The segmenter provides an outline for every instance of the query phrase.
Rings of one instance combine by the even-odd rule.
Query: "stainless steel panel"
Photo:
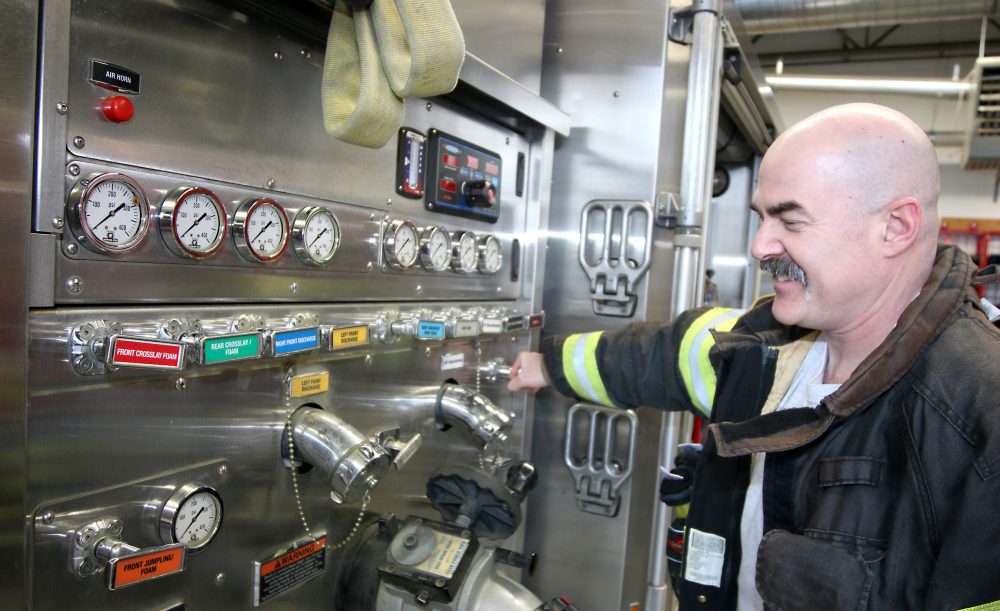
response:
[[[577,260],[581,209],[592,199],[655,201],[659,191],[678,192],[688,55],[685,47],[667,43],[668,4],[636,0],[617,3],[613,11],[595,0],[556,0],[548,2],[542,95],[572,116],[570,137],[557,143],[553,167],[553,182],[543,303],[547,316],[546,334],[617,328],[638,319],[665,320],[669,315],[673,259],[672,236],[659,226],[653,230],[652,265],[638,286],[637,311],[631,320],[593,315],[587,276]],[[632,478],[622,489],[622,506],[616,518],[606,518],[577,511],[572,477],[562,462],[566,411],[573,402],[545,390],[536,397],[537,411],[532,452],[540,471],[539,494],[530,498],[526,546],[543,560],[555,556],[556,561],[540,563],[537,573],[525,583],[539,592],[562,592],[583,608],[618,610],[644,601],[655,502],[659,432],[666,422],[661,412],[641,409],[637,461]]]
[[[531,92],[538,94],[540,89],[543,39],[546,5],[545,0],[514,0],[506,2],[493,2],[489,0],[462,0],[451,4],[464,33],[467,52],[471,53],[523,85]]]
[[[749,246],[756,228],[755,215],[749,211],[748,204],[752,196],[754,185],[754,168],[752,164],[745,165],[723,164],[730,177],[730,186],[726,192],[712,200],[711,226],[708,231],[707,261],[706,268],[715,270],[714,282],[719,286],[719,305],[728,307],[747,308],[755,297],[752,293],[752,278],[756,272],[756,262],[749,254]]]
[[[498,451],[510,459],[525,456],[525,401],[498,386],[480,385],[482,392],[516,417],[507,442],[490,446],[481,458],[477,442],[456,428],[442,432],[434,424],[433,390],[448,378],[476,388],[475,364],[497,358],[509,361],[532,340],[529,331],[477,338],[421,343],[410,340],[332,352],[322,351],[286,358],[271,358],[171,372],[121,369],[108,375],[85,378],[74,373],[68,362],[70,328],[85,320],[114,317],[129,335],[151,335],[168,317],[187,316],[201,319],[209,335],[225,330],[234,317],[245,312],[261,316],[267,325],[279,328],[302,306],[174,307],[164,308],[66,309],[37,312],[31,316],[29,448],[28,508],[35,525],[32,569],[38,579],[30,594],[37,609],[162,608],[185,601],[192,608],[240,608],[249,605],[251,562],[304,534],[295,506],[289,475],[281,463],[280,438],[289,409],[308,404],[330,410],[364,433],[399,426],[402,440],[421,433],[424,444],[402,469],[392,471],[374,491],[370,511],[439,518],[424,496],[424,485],[433,471],[447,464],[488,465]],[[222,496],[226,514],[218,539],[191,558],[185,573],[109,594],[98,577],[82,580],[69,573],[67,533],[97,517],[111,514],[125,521],[125,540],[142,548],[160,544],[148,507],[158,507],[178,484],[212,478]],[[358,505],[333,506],[327,483],[315,469],[299,476],[305,510],[313,531],[329,531],[331,545],[349,532]],[[325,576],[268,604],[277,609],[328,608],[332,597],[332,569]],[[285,379],[290,373],[329,372],[332,382],[328,392],[285,402]],[[323,323],[375,320],[372,306],[312,305],[309,310]],[[464,368],[441,370],[441,356],[463,354]],[[404,312],[413,311],[415,306],[390,303],[378,306]]]
[[[24,537],[27,526],[24,519],[26,475],[25,448],[25,421],[27,406],[27,363],[24,357],[27,343],[28,280],[32,266],[29,257],[29,242],[31,222],[32,158],[34,147],[35,64],[39,15],[37,3],[26,0],[3,0],[0,5],[5,21],[4,39],[6,50],[0,58],[0,74],[5,85],[0,93],[0,113],[4,118],[0,125],[0,205],[4,212],[4,220],[0,225],[0,242],[6,267],[0,278],[0,338],[0,449],[0,470],[3,474],[4,491],[0,496],[0,598],[11,608],[25,608],[24,586],[28,577],[25,568],[26,548]]]

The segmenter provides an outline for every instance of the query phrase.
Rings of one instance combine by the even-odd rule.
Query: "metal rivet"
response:
[[[68,111],[68,105],[63,102],[56,103],[56,112],[61,115],[65,115]]]
[[[556,50],[557,54],[562,54],[564,51],[565,50],[561,47],[558,47]]]
[[[421,295],[423,291],[423,287],[420,285],[418,285],[415,290],[415,292],[417,295]]]
[[[294,282],[289,285],[289,288],[290,292],[294,294],[298,292],[298,287],[299,289],[298,283]]]
[[[47,512],[41,516],[41,518],[44,524],[51,524],[54,520],[55,515],[51,512]]]
[[[370,354],[366,354],[364,358],[364,363],[367,365],[371,365],[373,361],[372,355]]]
[[[56,217],[52,219],[52,224],[54,228],[58,229],[62,229],[64,225],[64,222],[62,218]]]
[[[279,60],[283,59],[283,55],[281,51],[275,51],[273,55],[274,59]]]
[[[707,600],[705,596],[706,595],[700,595],[697,597],[697,601],[700,603],[705,603]]]
[[[425,107],[427,111],[431,111],[433,106],[432,107],[432,103],[428,102],[429,103],[426,103]]]
[[[224,583],[225,579],[225,573],[221,572],[215,576],[215,584],[217,585],[221,585]]]
[[[386,202],[386,205],[389,207],[391,207],[392,201],[391,197],[390,199],[389,197]]]
[[[220,465],[218,469],[218,473],[220,477],[225,477],[228,473],[228,469],[227,465]]]
[[[72,293],[80,293],[83,288],[83,281],[78,277],[73,276],[66,282],[68,290]]]
[[[175,380],[175,389],[179,391],[182,391],[186,389],[186,380],[182,377]]]
[[[510,144],[510,139],[511,138],[507,137],[505,139],[505,144]]]
[[[73,176],[78,176],[81,172],[80,167],[76,164],[74,163],[69,165],[68,170],[69,174]]]
[[[302,58],[307,59],[311,58],[311,53],[310,49],[302,48],[299,53]]]
[[[68,254],[73,255],[77,254],[78,250],[78,248],[76,244],[71,244],[67,245],[66,249],[68,253]]]
[[[619,90],[615,90],[614,92],[613,90],[613,97],[617,98],[621,96],[621,92]]]
[[[375,213],[371,213],[369,219],[369,220],[374,221],[376,217],[376,215]]]
[[[503,288],[499,287],[498,286],[496,290],[498,294],[501,293],[502,293],[502,289]]]
[[[77,136],[73,138],[73,143],[75,147],[80,149],[84,148],[85,144],[85,140],[82,136]]]
[[[266,183],[266,185],[268,189],[272,189],[274,188],[276,183],[274,179],[273,178],[269,178]]]
[[[429,358],[430,357],[432,356],[432,351],[430,347],[426,347],[424,353],[425,351],[425,356]]]

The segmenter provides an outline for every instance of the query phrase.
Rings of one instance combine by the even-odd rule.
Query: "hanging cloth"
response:
[[[325,131],[343,141],[373,148],[384,146],[402,125],[404,110],[402,97],[443,95],[455,87],[465,54],[463,36],[448,0],[374,0],[368,9],[352,9],[343,1],[335,6],[328,36],[322,83],[322,104]]]

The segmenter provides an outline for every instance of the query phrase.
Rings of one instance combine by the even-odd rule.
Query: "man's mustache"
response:
[[[762,271],[770,273],[773,277],[782,277],[801,282],[804,286],[808,286],[808,281],[806,272],[788,257],[770,257],[760,261],[759,266]]]

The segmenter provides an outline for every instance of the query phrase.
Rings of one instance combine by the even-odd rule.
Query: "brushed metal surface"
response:
[[[5,22],[4,38],[7,49],[0,58],[0,74],[5,84],[0,93],[0,153],[0,206],[4,211],[4,222],[0,224],[0,241],[6,268],[0,276],[0,337],[4,338],[0,344],[0,470],[3,474],[4,491],[0,496],[0,599],[11,608],[25,608],[24,589],[27,577],[24,561],[26,554],[24,514],[27,466],[25,460],[25,421],[27,408],[27,362],[24,357],[27,344],[28,279],[31,273],[29,241],[31,224],[32,158],[34,145],[35,63],[37,42],[38,3],[27,0],[2,0],[0,6]]]
[[[514,0],[506,2],[495,2],[488,0],[463,0],[451,4],[463,31],[467,51],[481,59],[524,86],[535,94],[539,93],[541,77],[541,63],[546,4],[545,0]]]
[[[666,42],[669,5],[633,0],[619,3],[612,9],[596,0],[555,0],[547,5],[542,95],[572,116],[570,138],[560,141],[555,150],[543,303],[547,318],[546,334],[617,328],[635,320],[665,320],[669,315],[673,254],[671,234],[658,226],[653,230],[652,261],[648,274],[638,283],[636,314],[630,319],[594,316],[587,276],[577,260],[581,209],[592,199],[656,201],[658,191],[679,191],[680,172],[688,49]],[[538,495],[530,497],[526,549],[546,560],[526,583],[536,591],[564,593],[583,608],[617,610],[644,601],[655,494],[659,431],[664,425],[663,413],[640,409],[636,461],[632,478],[622,486],[622,506],[614,519],[577,511],[572,478],[562,461],[566,413],[573,401],[544,390],[535,397],[532,455],[539,469]]]

